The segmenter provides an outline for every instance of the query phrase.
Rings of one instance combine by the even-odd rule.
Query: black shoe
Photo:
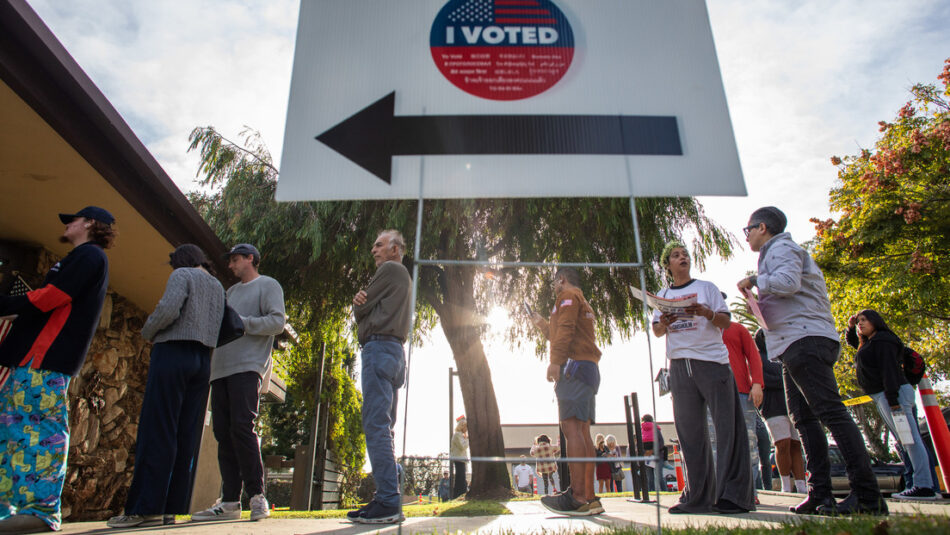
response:
[[[915,487],[911,488],[899,493],[892,494],[891,498],[913,500],[936,500],[937,496],[934,490],[930,488]]]
[[[592,514],[591,509],[588,503],[576,501],[571,493],[565,493],[554,496],[545,496],[540,499],[542,505],[553,513],[572,516],[589,516]]]
[[[389,524],[401,522],[405,519],[401,514],[399,506],[385,506],[374,500],[369,503],[363,511],[353,520],[358,523],[369,524]]]
[[[357,518],[361,516],[363,512],[367,510],[372,500],[370,502],[355,510],[347,512],[346,516],[348,520],[355,522],[357,521]]]
[[[677,505],[672,506],[668,509],[668,513],[671,514],[690,514],[690,513],[682,508],[680,504],[675,504]]]
[[[797,505],[789,507],[790,512],[803,515],[807,515],[820,514],[819,509],[823,507],[828,507],[834,510],[836,504],[834,500],[831,496],[823,497],[819,497],[809,494],[806,499]]]
[[[872,500],[861,500],[854,494],[849,494],[845,499],[838,503],[833,512],[823,507],[819,509],[819,514],[853,515],[857,514],[880,515],[885,516],[889,514],[887,506],[882,497]]]
[[[750,512],[750,510],[742,507],[726,499],[721,499],[714,505],[714,509],[721,514],[742,514]]]

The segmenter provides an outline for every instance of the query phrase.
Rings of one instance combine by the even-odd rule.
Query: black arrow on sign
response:
[[[669,116],[549,115],[467,115],[445,116],[394,116],[395,91],[386,96],[316,137],[321,142],[386,182],[391,184],[391,164],[393,156],[412,155],[515,155],[537,154],[658,155],[683,155],[676,118]]]

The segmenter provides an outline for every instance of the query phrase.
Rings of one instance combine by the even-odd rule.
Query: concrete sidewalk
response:
[[[512,515],[456,518],[442,518],[422,517],[408,518],[402,525],[402,533],[434,533],[455,532],[491,534],[533,534],[537,533],[596,532],[618,527],[632,527],[655,529],[657,516],[655,504],[632,503],[626,498],[604,498],[602,502],[606,510],[605,514],[589,517],[565,517],[552,514],[537,501],[510,502],[506,504]],[[209,534],[299,535],[310,534],[355,535],[379,532],[389,534],[397,533],[398,529],[395,525],[356,525],[342,519],[271,519],[256,522],[239,521],[204,523],[180,523],[173,526],[161,526],[120,530],[107,528],[104,522],[66,523],[61,532],[65,534],[106,533],[139,533],[147,535],[168,534],[172,535]],[[678,495],[661,496],[661,520],[663,527],[678,527],[719,525],[732,527],[777,525],[802,518],[788,512],[788,506],[798,503],[803,497],[799,495],[760,491],[761,504],[756,512],[740,515],[668,515],[666,509],[677,501]],[[892,514],[917,513],[950,516],[950,501],[924,503],[887,500]]]

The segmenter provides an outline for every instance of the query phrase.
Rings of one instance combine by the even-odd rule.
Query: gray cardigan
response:
[[[223,315],[225,300],[225,293],[222,285],[217,279],[201,268],[178,268],[173,271],[168,280],[164,294],[153,312],[148,318],[142,329],[142,338],[155,343],[170,341],[196,341],[214,349],[216,345]]]

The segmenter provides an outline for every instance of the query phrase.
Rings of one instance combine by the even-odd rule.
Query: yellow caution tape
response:
[[[843,400],[844,405],[848,406],[857,405],[870,402],[873,400],[870,396],[865,395],[858,397],[854,398],[845,400]]]

